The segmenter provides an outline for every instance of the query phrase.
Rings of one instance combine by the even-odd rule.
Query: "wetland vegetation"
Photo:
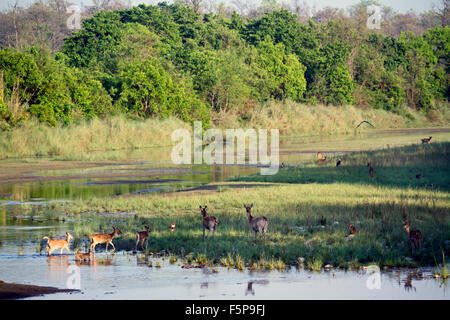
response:
[[[41,208],[42,212],[58,212],[72,221],[77,245],[87,244],[89,235],[101,231],[109,233],[112,225],[117,225],[124,233],[113,241],[118,249],[130,250],[135,247],[135,231],[141,231],[144,225],[151,225],[148,251],[170,255],[178,255],[184,258],[190,255],[198,261],[227,266],[270,269],[287,264],[303,263],[314,271],[327,264],[349,268],[356,268],[371,263],[389,267],[434,265],[442,263],[442,254],[450,255],[450,216],[449,189],[450,181],[448,155],[450,143],[438,143],[429,145],[415,145],[368,152],[357,152],[342,156],[342,165],[337,168],[332,158],[321,164],[313,162],[281,169],[278,174],[270,177],[257,175],[233,178],[236,182],[220,183],[221,188],[213,189],[205,193],[193,191],[187,194],[183,192],[155,195],[122,196],[111,198],[101,198],[48,205]],[[250,236],[244,203],[254,203],[253,216],[266,216],[269,220],[267,238],[254,240]],[[216,216],[219,222],[214,239],[202,239],[202,217],[198,205],[208,205],[208,214]],[[420,229],[423,235],[422,248],[412,251],[403,223],[407,218],[414,229]],[[372,180],[368,174],[367,161],[371,161],[375,169],[375,176]],[[357,233],[352,239],[347,238],[350,222],[356,227]],[[171,233],[168,229],[173,220],[176,224],[176,231]],[[422,173],[421,179],[416,178],[417,171]],[[238,183],[240,188],[233,188]]]

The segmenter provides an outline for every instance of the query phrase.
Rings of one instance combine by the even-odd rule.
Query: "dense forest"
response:
[[[383,6],[381,29],[368,29],[367,24],[367,6],[377,2],[363,1],[347,10],[328,8],[316,11],[310,17],[303,14],[306,4],[265,1],[255,8],[239,8],[197,0],[127,7],[118,2],[106,1],[109,6],[92,8],[90,12],[83,12],[82,29],[72,31],[67,28],[67,3],[62,0],[40,1],[25,9],[14,6],[0,14],[0,129],[7,130],[32,117],[53,126],[91,118],[120,114],[133,118],[166,117],[175,116],[185,121],[202,120],[207,125],[217,112],[234,112],[244,118],[263,102],[288,100],[313,106],[319,104],[334,106],[346,105],[387,110],[411,118],[410,109],[419,110],[431,118],[436,108],[448,108],[449,90],[450,35],[448,1],[444,0],[440,7],[418,15],[413,12],[399,14]]]

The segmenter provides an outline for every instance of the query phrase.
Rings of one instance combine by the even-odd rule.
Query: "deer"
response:
[[[348,241],[352,239],[356,234],[356,229],[354,225],[350,223],[349,226],[349,234],[344,238]]]
[[[172,222],[170,227],[168,228],[171,232],[175,231],[175,222]]]
[[[121,235],[121,232],[119,228],[115,226],[113,226],[113,232],[110,234],[106,233],[102,234],[95,234],[90,236],[91,245],[90,246],[93,253],[95,254],[95,246],[98,244],[106,243],[106,253],[108,249],[108,244],[112,245],[115,251],[115,247],[112,241],[116,234]]]
[[[141,246],[142,250],[144,250],[143,245],[144,241],[146,241],[146,246],[147,248],[149,235],[150,230],[151,230],[149,226],[145,226],[145,231],[136,232],[136,243],[135,250],[137,250],[137,246],[140,240],[141,242]]]
[[[340,157],[336,163],[336,167],[340,166],[342,162],[342,161]]]
[[[356,233],[356,228],[352,225],[354,224],[349,224],[349,235],[355,235]]]
[[[412,230],[408,221],[406,220],[404,223],[404,227],[409,237],[409,238],[412,248],[413,251],[420,248],[421,247],[422,235],[421,231],[419,230]]]
[[[202,208],[201,204],[199,207],[201,211],[201,213],[203,217],[203,239],[205,239],[205,229],[209,230],[207,236],[208,238],[211,231],[214,239],[215,230],[218,224],[218,220],[216,217],[207,215],[207,207],[206,205]]]
[[[326,161],[326,157],[322,152],[318,152],[317,154],[318,162],[319,163]]]
[[[62,254],[64,248],[65,249],[67,250],[70,255],[71,252],[69,246],[70,239],[74,239],[74,237],[71,233],[67,232],[66,233],[66,239],[57,239],[53,240],[46,236],[43,237],[43,239],[47,239],[47,247],[46,245],[47,254],[50,256],[53,251],[57,249],[60,249],[60,254]]]
[[[250,235],[251,237],[254,232],[255,238],[255,240],[257,236],[257,232],[259,232],[261,236],[266,237],[266,234],[268,225],[268,221],[267,217],[263,216],[262,216],[255,218],[251,215],[251,210],[253,207],[253,203],[249,206],[248,206],[244,204],[244,207],[246,210],[248,220],[250,229]]]
[[[76,253],[75,260],[77,261],[81,261],[90,260],[91,258],[91,256],[92,252],[90,248],[88,253],[80,253],[80,249],[78,248]]]
[[[432,137],[430,136],[429,138],[425,138],[421,139],[422,144],[427,144],[431,142]]]
[[[369,174],[372,179],[374,176],[374,171],[373,167],[372,167],[370,162],[369,161],[367,165],[369,168]]]

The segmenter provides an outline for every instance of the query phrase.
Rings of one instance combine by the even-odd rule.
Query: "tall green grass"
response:
[[[141,150],[148,147],[168,146],[173,145],[171,134],[176,129],[185,128],[191,131],[192,127],[187,123],[175,118],[162,119],[133,120],[127,119],[123,116],[110,117],[112,118],[87,120],[65,126],[50,127],[34,120],[24,121],[22,125],[6,131],[0,131],[0,159],[15,157],[29,157],[50,156],[56,159],[69,160],[127,160],[130,156],[130,150]],[[213,115],[214,126],[220,128],[235,128],[246,127],[250,128],[279,129],[282,135],[311,135],[352,134],[366,131],[371,126],[363,125],[358,130],[354,128],[363,120],[369,121],[378,129],[417,127],[436,125],[448,125],[450,121],[450,111],[443,112],[449,108],[438,109],[434,111],[435,122],[431,122],[421,113],[409,111],[414,116],[415,121],[383,110],[371,109],[365,110],[350,106],[309,106],[287,101],[285,102],[269,102],[258,106],[247,114],[237,113],[217,113]],[[110,152],[115,150],[123,150],[123,152]]]
[[[272,101],[259,105],[247,114],[237,113],[220,113],[215,116],[215,125],[222,128],[235,128],[243,126],[253,128],[279,129],[281,135],[316,135],[349,134],[364,130],[371,127],[365,124],[358,129],[355,128],[360,122],[364,120],[368,121],[378,129],[409,128],[415,127],[438,126],[448,126],[450,122],[450,113],[447,107],[442,107],[433,111],[434,123],[422,113],[408,109],[407,111],[410,117],[405,117],[380,109],[361,109],[354,106],[333,106],[317,105],[313,106],[296,103],[291,101],[279,102]]]
[[[189,124],[175,118],[164,119],[130,120],[120,116],[104,119],[94,119],[66,126],[50,127],[44,124],[33,121],[24,122],[23,126],[6,131],[0,131],[0,159],[15,157],[53,156],[57,159],[70,160],[97,160],[110,159],[118,154],[109,155],[107,151],[118,150],[126,150],[124,154],[118,156],[126,159],[129,151],[149,147],[167,146],[172,144],[171,135],[175,129],[184,128],[191,130]]]

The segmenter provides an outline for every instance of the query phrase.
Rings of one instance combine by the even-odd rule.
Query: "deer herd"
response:
[[[92,254],[95,254],[95,249],[96,245],[106,243],[106,253],[108,250],[108,245],[111,245],[115,251],[115,247],[112,241],[116,235],[121,235],[121,231],[118,227],[114,226],[111,233],[94,234],[89,237],[90,241],[90,248],[88,253],[81,253],[79,249],[77,250],[75,260],[89,260]],[[263,216],[257,217],[252,216],[251,211],[253,207],[253,202],[249,205],[244,204],[250,230],[250,237],[254,236],[256,240],[258,232],[265,240],[269,222],[267,217]],[[209,231],[206,236],[208,239],[211,232],[214,239],[216,229],[220,221],[214,216],[207,215],[208,206],[199,206],[202,217],[203,239],[205,239],[205,230]],[[60,249],[60,254],[65,248],[70,254],[69,241],[75,237],[70,233],[66,231],[66,239],[51,239],[46,236],[42,238],[47,240],[47,246],[45,247],[49,256],[55,250]],[[412,250],[416,250],[421,248],[422,234],[420,230],[415,230],[411,229],[409,221],[405,219],[404,227],[408,235]],[[149,234],[151,230],[150,226],[145,226],[145,230],[136,232],[136,238],[135,251],[140,241],[141,250],[144,250],[143,243],[148,244]],[[346,237],[347,241],[356,235],[356,229],[353,224],[349,224],[349,233]],[[326,156],[321,152],[317,152],[318,163],[326,161]],[[369,172],[370,177],[373,178],[375,172],[370,162],[368,162]],[[421,139],[423,145],[431,142],[431,135],[430,137]],[[168,230],[174,233],[175,229],[175,222],[172,222]],[[339,166],[342,162],[340,158],[335,166]],[[419,179],[422,174],[417,174],[415,178]]]
[[[106,233],[94,234],[89,237],[90,241],[90,250],[86,253],[82,253],[77,249],[75,260],[79,261],[90,260],[92,255],[95,255],[95,249],[96,245],[106,243],[106,252],[108,252],[108,245],[111,245],[115,251],[115,247],[112,241],[116,235],[122,235],[122,231],[114,225],[111,233]],[[253,217],[251,211],[253,207],[253,202],[249,205],[244,204],[250,230],[250,237],[257,238],[257,232],[261,237],[265,239],[269,222],[266,216]],[[66,231],[66,239],[51,239],[46,236],[42,238],[47,240],[47,246],[45,247],[49,256],[55,250],[60,249],[60,254],[65,248],[70,255],[69,242],[75,237],[70,233]],[[211,216],[206,213],[208,208],[205,204],[205,207],[199,206],[202,217],[203,233],[203,239],[205,239],[205,230],[208,230],[206,237],[208,239],[211,231],[213,239],[219,222],[215,216]],[[404,227],[408,235],[411,246],[413,251],[421,248],[422,234],[420,230],[415,230],[411,229],[408,220],[404,220]],[[149,235],[151,230],[150,226],[145,226],[145,231],[136,231],[136,237],[135,252],[140,241],[141,250],[144,250],[144,242],[148,245]],[[345,239],[350,240],[357,234],[354,224],[349,224],[349,232]],[[169,231],[175,232],[175,222],[172,222]],[[321,221],[325,221],[323,215]]]

